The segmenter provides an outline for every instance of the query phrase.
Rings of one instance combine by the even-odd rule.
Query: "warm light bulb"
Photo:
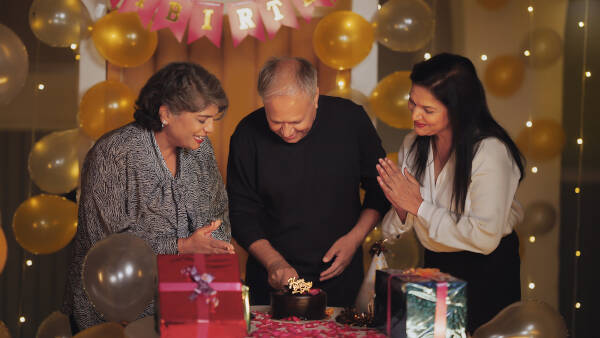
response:
[[[19,318],[19,322],[22,323],[23,323],[27,320],[26,319],[24,316],[20,316]]]
[[[576,302],[575,304],[575,308],[577,309],[581,308],[581,303],[580,302]]]
[[[481,56],[481,60],[484,61],[488,60],[487,59],[487,55],[486,54],[482,54]]]
[[[38,90],[40,90],[40,91],[45,89],[45,85],[43,83],[39,83],[41,84],[38,84]]]
[[[586,25],[585,24],[583,21],[579,21],[578,24],[579,27],[582,28]]]
[[[80,60],[80,54],[76,54],[75,56],[75,60]]]
[[[585,74],[586,77],[589,78],[591,77],[591,71],[586,71]]]
[[[533,12],[534,9],[533,6],[530,6],[527,8],[528,12],[531,12],[529,13]]]
[[[530,56],[530,54],[531,54],[529,50],[526,50],[522,53],[526,56]]]
[[[538,172],[538,168],[535,166],[531,168],[531,172],[535,174],[536,173]]]
[[[380,5],[382,4],[378,4],[378,10],[380,10],[382,6]]]
[[[72,43],[70,46],[70,49],[74,50],[77,49],[78,45],[76,43]]]
[[[528,284],[529,289],[534,289],[535,287],[535,283],[531,282],[530,281],[529,286]]]
[[[28,259],[27,261],[26,259],[26,265],[28,266],[32,266],[33,263],[32,260]]]
[[[579,187],[575,187],[575,189],[574,190],[576,194],[579,194],[581,190]]]
[[[526,123],[526,127],[530,128],[530,126],[531,128],[533,124],[532,121],[527,121]]]
[[[580,257],[581,255],[581,251],[579,250],[578,249],[575,253],[576,258],[577,257]]]
[[[583,139],[582,138],[578,138],[577,140],[577,144],[579,144],[579,145],[583,144]]]
[[[536,240],[535,236],[530,236],[529,239],[530,243],[534,243]]]
[[[431,54],[427,52],[427,53],[424,54],[424,58],[425,60],[429,60],[431,58]]]

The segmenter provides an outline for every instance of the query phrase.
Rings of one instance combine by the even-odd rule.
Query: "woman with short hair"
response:
[[[96,312],[83,290],[81,273],[83,260],[89,249],[97,242],[114,233],[128,232],[145,240],[156,254],[198,253],[231,253],[235,250],[230,243],[231,235],[226,191],[218,170],[213,149],[208,136],[213,130],[214,123],[222,117],[228,106],[227,96],[216,77],[198,65],[190,63],[171,63],[152,76],[142,89],[136,102],[135,121],[102,136],[88,153],[83,166],[79,206],[78,229],[75,237],[73,258],[70,266],[63,312],[71,316],[77,331],[103,322],[102,315]],[[140,317],[154,314],[154,306],[152,302]]]

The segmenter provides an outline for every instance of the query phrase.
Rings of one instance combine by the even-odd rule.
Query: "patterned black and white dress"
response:
[[[87,252],[95,243],[114,233],[129,232],[144,239],[156,254],[177,254],[177,238],[188,237],[196,230],[217,219],[223,220],[222,226],[212,233],[214,238],[227,241],[231,239],[227,197],[224,185],[216,163],[214,152],[210,142],[207,138],[197,150],[179,149],[175,178],[166,166],[152,131],[145,129],[134,122],[107,134],[98,140],[85,159],[81,177],[81,191],[79,203],[78,229],[74,241],[74,252],[69,269],[63,312],[73,316],[79,328],[83,329],[103,322],[102,316],[95,310],[84,292],[81,275],[82,263]],[[154,314],[153,301],[140,317]]]

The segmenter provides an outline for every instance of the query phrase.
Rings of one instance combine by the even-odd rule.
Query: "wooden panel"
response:
[[[123,83],[127,85],[134,93],[137,98],[141,89],[147,81],[155,72],[155,65],[154,56],[148,60],[148,61],[141,65],[137,67],[131,68],[124,68],[122,71],[122,75]]]
[[[255,87],[257,76],[256,63],[257,65],[257,49],[261,42],[250,36],[245,38],[237,47],[233,47],[233,43],[228,21],[226,19],[223,24],[224,32],[223,50],[224,56],[224,76],[223,81],[226,92],[232,98],[230,102],[230,108],[223,121],[223,126],[221,138],[223,153],[219,155],[223,159],[227,159],[230,137],[238,123],[241,119],[257,107],[258,102]],[[221,169],[222,173],[225,174],[226,161],[220,161],[224,165]]]
[[[223,53],[223,49],[215,46],[206,38],[202,38],[189,45],[188,52],[188,57],[189,61],[199,64],[218,78],[224,87],[224,72]],[[214,131],[209,137],[213,145],[217,160],[218,165],[222,174],[224,173],[226,168],[225,164],[226,158],[224,155],[228,154],[228,149],[223,149],[223,143],[221,140],[223,133],[223,126],[224,120],[219,120],[214,125]],[[230,103],[234,99],[227,90],[226,93]],[[229,114],[229,110],[226,114]]]
[[[184,42],[181,43],[177,40],[169,29],[162,29],[158,31],[158,45],[155,54],[156,69],[158,70],[170,62],[185,61],[188,59],[187,44]]]

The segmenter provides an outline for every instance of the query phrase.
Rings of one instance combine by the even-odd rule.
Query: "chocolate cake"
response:
[[[324,290],[312,289],[311,291],[301,294],[293,294],[288,291],[275,291],[271,293],[271,297],[272,319],[280,319],[295,316],[301,319],[308,320],[316,320],[323,319],[326,315],[327,296]]]

